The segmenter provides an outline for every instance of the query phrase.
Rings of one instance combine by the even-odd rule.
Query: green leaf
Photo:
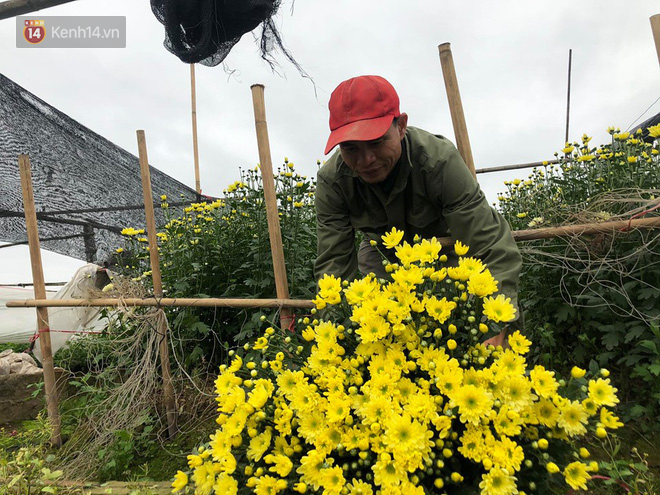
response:
[[[640,346],[650,350],[655,354],[658,354],[657,346],[655,342],[649,340],[645,340],[640,342],[639,343]]]
[[[574,316],[575,312],[574,308],[570,306],[566,305],[561,305],[557,310],[555,314],[556,316],[556,321],[560,323],[566,321],[568,321],[569,317]]]
[[[602,336],[601,339],[602,344],[606,347],[607,350],[612,350],[621,343],[621,339],[618,333],[610,332],[612,333],[607,333]]]

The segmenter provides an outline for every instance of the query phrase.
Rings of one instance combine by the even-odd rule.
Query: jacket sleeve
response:
[[[499,283],[497,289],[511,299],[513,304],[518,308],[518,282],[522,263],[522,259],[507,222],[502,215],[489,205],[477,182],[472,176],[459,153],[453,145],[446,149],[434,168],[433,189],[440,204],[453,240],[459,240],[470,247],[469,255],[482,260]]]
[[[358,268],[357,255],[355,247],[355,233],[350,220],[350,212],[348,206],[344,203],[342,195],[334,188],[335,184],[330,183],[320,172],[317,177],[317,188],[315,201],[317,218],[317,258],[315,264],[315,277],[317,281],[325,274],[333,275],[344,280],[352,280],[357,276]]]

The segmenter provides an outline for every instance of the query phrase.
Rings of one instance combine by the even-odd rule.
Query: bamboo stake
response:
[[[551,165],[558,164],[560,160],[552,160],[533,162],[521,164],[499,166],[477,169],[475,170],[476,174],[485,173],[505,171],[511,170],[531,168]]]
[[[46,296],[35,207],[29,156],[22,153],[18,158],[20,173],[24,206],[26,227],[30,254],[35,296],[36,300],[46,300]],[[41,348],[45,395],[50,422],[53,429],[51,436],[51,445],[58,447],[62,446],[60,417],[58,406],[58,395],[56,385],[49,327],[48,312],[47,308],[37,308],[37,322],[39,334],[39,344]]]
[[[251,85],[257,137],[267,217],[277,296],[280,299],[289,299],[289,294],[282,239],[278,211],[268,133],[265,108],[264,86],[260,84]],[[283,309],[280,316],[282,328],[286,328],[292,323],[293,313],[287,309]]]
[[[195,64],[190,64],[191,84],[192,127],[193,139],[194,164],[195,178],[195,189],[198,195],[201,195],[200,173],[199,168],[198,142],[197,135],[196,97],[195,72]]]
[[[660,228],[660,217],[654,217],[632,220],[624,220],[598,223],[573,225],[535,229],[522,230],[512,232],[513,236],[516,241],[522,241],[543,239],[557,237],[606,233],[611,233],[614,231],[627,231],[628,229],[645,228]]]
[[[660,14],[657,14],[650,17],[651,26],[655,43],[656,50],[658,58],[660,64]]]
[[[144,198],[146,221],[154,295],[157,300],[163,295],[156,231],[154,210],[145,134],[143,130],[138,130],[137,135],[139,158]],[[168,427],[168,432],[170,439],[176,434],[177,424],[177,415],[174,391],[172,384],[168,344],[168,332],[167,321],[161,309],[161,314],[158,319],[157,330],[160,336],[159,349],[163,379],[163,387]]]
[[[450,43],[442,43],[438,48],[448,100],[454,130],[458,149],[472,175],[476,180],[476,175],[473,157],[472,153],[459,89],[451,50]]]
[[[568,73],[567,94],[566,124],[565,133],[565,138],[564,142],[568,144],[569,138],[569,133],[570,111],[570,105],[571,83],[572,57],[572,49],[569,49]]]
[[[277,299],[238,299],[206,298],[202,299],[184,298],[164,298],[160,299],[150,298],[146,299],[134,298],[96,298],[92,299],[80,299],[36,300],[32,299],[19,301],[10,301],[6,302],[6,307],[107,307],[124,306],[128,307],[137,306],[146,307],[150,306],[173,307],[221,307],[244,308],[291,308],[310,309],[314,307],[313,301],[309,300]]]
[[[73,1],[74,0],[6,0],[0,3],[0,20],[25,14],[66,3]]]

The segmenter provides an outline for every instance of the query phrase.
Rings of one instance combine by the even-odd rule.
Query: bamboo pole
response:
[[[139,158],[145,208],[146,221],[154,295],[157,300],[163,295],[156,231],[152,192],[145,135],[144,131],[138,130],[137,135]],[[168,427],[168,432],[170,439],[176,434],[177,424],[177,415],[174,391],[172,384],[168,344],[168,330],[167,321],[161,309],[157,322],[157,331],[160,335],[159,350],[163,380],[163,388]]]
[[[606,233],[611,233],[614,231],[626,231],[630,229],[643,228],[660,228],[660,217],[654,217],[631,220],[624,220],[598,223],[573,225],[535,229],[522,230],[512,232],[513,236],[516,241],[522,241],[543,239],[557,237]]]
[[[0,3],[0,20],[33,12],[73,1],[74,0],[6,0]]]
[[[657,54],[659,63],[660,63],[660,14],[657,14],[650,17],[650,21],[656,49]]]
[[[571,83],[572,59],[572,49],[569,49],[568,72],[567,95],[566,123],[565,134],[565,138],[564,142],[568,144],[569,138],[569,133],[570,111],[570,105]]]
[[[6,302],[6,307],[106,307],[125,306],[129,307],[136,306],[147,307],[151,306],[172,307],[220,307],[243,308],[289,308],[310,309],[314,307],[313,301],[309,300],[277,299],[255,299],[205,298],[201,299],[187,298],[164,298],[160,299],[152,298],[143,299],[139,298],[96,298],[92,299],[80,299],[36,300],[32,299],[19,301],[10,301]]]
[[[195,189],[198,195],[201,195],[201,189],[199,165],[197,130],[196,100],[195,68],[195,64],[190,64],[191,86],[191,103],[192,123],[193,143],[194,161],[195,183]]]
[[[29,156],[22,153],[18,158],[24,204],[25,218],[31,263],[35,296],[36,300],[46,300],[46,296],[35,207]],[[62,444],[61,433],[61,425],[58,404],[58,395],[56,385],[49,327],[48,312],[47,308],[37,308],[37,323],[39,334],[39,344],[41,348],[45,395],[49,419],[52,427],[51,444],[59,448]]]
[[[253,99],[255,122],[262,178],[267,215],[271,251],[273,262],[277,299],[289,299],[288,285],[282,240],[277,203],[267,125],[265,108],[264,85],[255,83],[251,88]],[[293,316],[291,310],[283,309],[280,316],[282,328],[287,328],[292,322]]]
[[[438,48],[449,105],[455,135],[458,149],[472,175],[476,180],[476,173],[462,104],[450,44],[451,43],[442,43]]]
[[[542,161],[519,164],[490,167],[486,168],[476,169],[476,174],[506,171],[511,170],[531,168],[551,165],[558,164],[559,160],[554,159],[552,160]]]

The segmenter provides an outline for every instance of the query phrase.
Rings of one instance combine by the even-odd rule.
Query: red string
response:
[[[291,318],[291,322],[287,328],[291,333],[294,333],[295,328],[296,315],[292,314]],[[314,316],[310,314],[306,314],[304,315],[300,315],[299,318],[311,317]]]
[[[630,491],[630,487],[624,482],[620,480],[613,480],[614,481],[625,490],[629,493]],[[591,481],[596,480],[611,480],[613,479],[605,476],[599,475],[593,475],[590,479]],[[575,490],[570,490],[567,495],[572,495],[576,493]]]
[[[55,330],[48,328],[40,329],[39,328],[38,332],[32,335],[29,340],[29,343],[33,343],[39,338],[39,334],[44,333],[60,333],[83,334],[100,334],[104,332],[100,331],[83,331],[61,330]]]
[[[632,221],[637,218],[644,216],[649,213],[659,208],[660,208],[660,202],[655,206],[645,211],[643,211],[634,215],[630,218],[627,226],[620,229],[620,231],[625,232],[630,230],[631,228]]]

